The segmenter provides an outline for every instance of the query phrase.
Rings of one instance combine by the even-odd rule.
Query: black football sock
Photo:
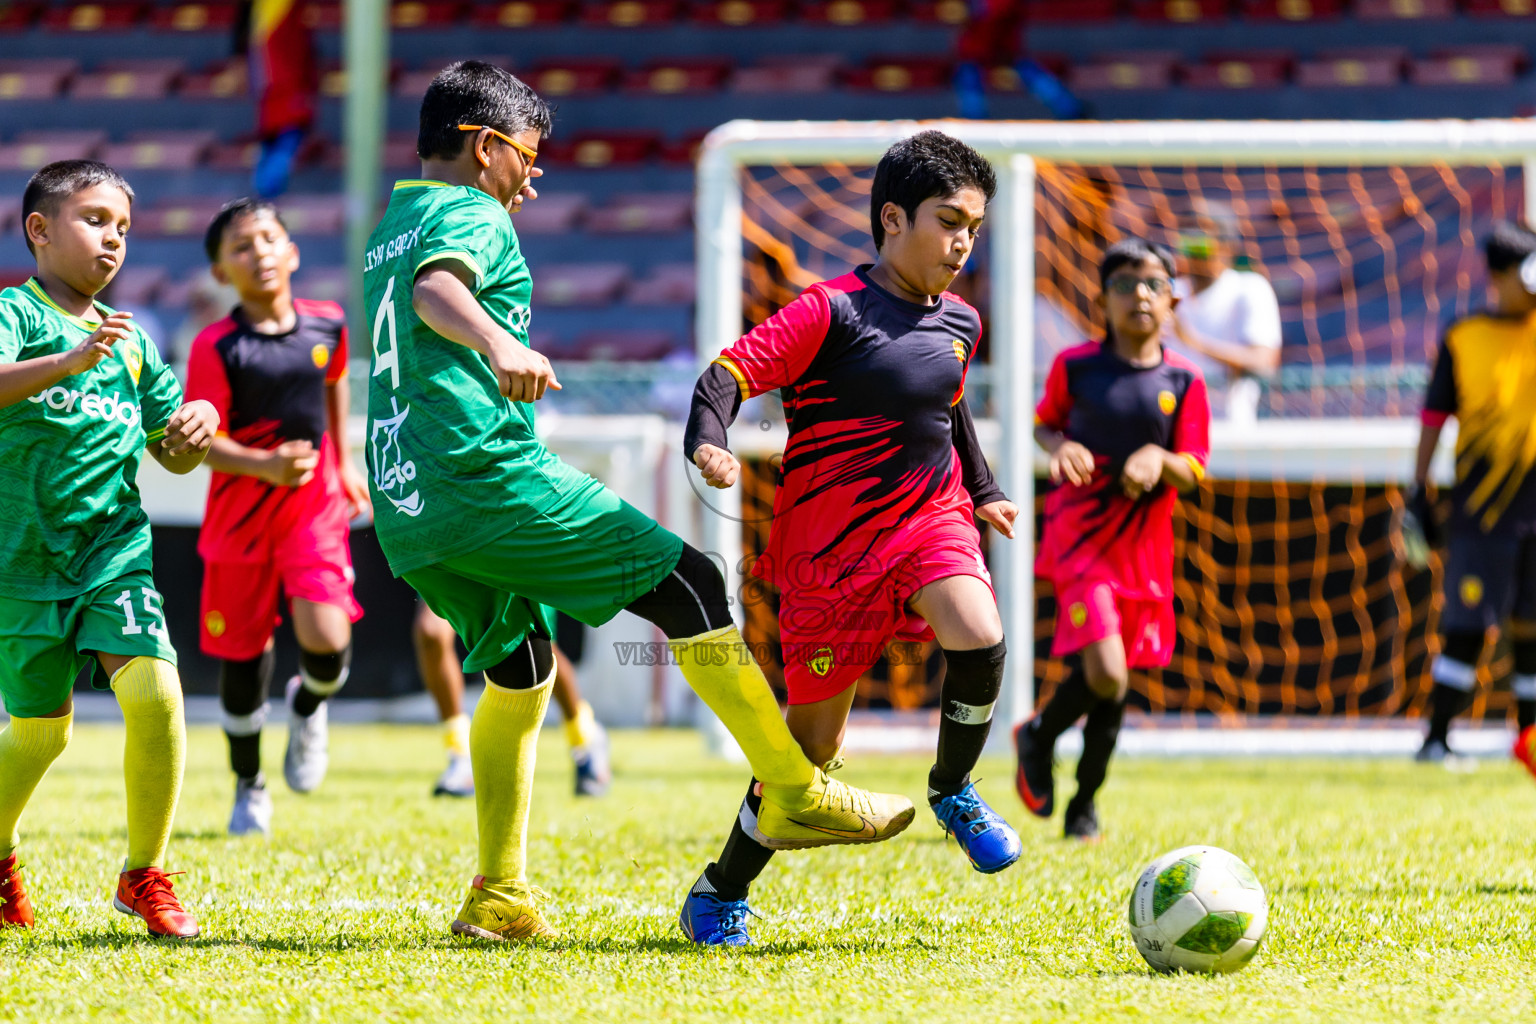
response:
[[[941,712],[936,761],[929,774],[928,795],[930,804],[959,793],[970,783],[969,774],[980,756],[987,740],[995,706],[1000,692],[1006,656],[1006,643],[1001,641],[987,648],[955,651],[945,650],[946,672],[940,695]]]
[[[293,697],[293,712],[300,717],[308,717],[327,699],[339,690],[345,683],[349,674],[352,649],[350,644],[340,652],[317,653],[300,648],[300,669],[301,685]]]
[[[1536,639],[1528,640],[1516,640],[1511,644],[1514,663],[1514,677],[1512,681],[1512,690],[1517,702],[1517,725],[1522,730],[1536,723]]]
[[[762,872],[775,851],[757,844],[747,830],[754,826],[762,798],[756,794],[757,780],[753,778],[718,861],[709,863],[692,892],[711,892],[721,899],[731,901],[746,899],[750,885]]]
[[[1431,694],[1432,716],[1426,741],[1447,742],[1449,727],[1453,719],[1472,704],[1473,692],[1441,683],[1436,683]]]
[[[1431,722],[1425,742],[1446,742],[1451,721],[1471,704],[1476,683],[1476,663],[1480,655],[1484,641],[1483,634],[1473,631],[1448,632],[1443,638],[1441,651],[1431,666],[1431,675],[1435,683],[1431,697]]]
[[[1100,700],[1088,713],[1083,729],[1083,748],[1076,770],[1077,792],[1073,802],[1089,801],[1104,783],[1122,726],[1126,701],[1105,698]]]
[[[1058,685],[1050,698],[1038,713],[1035,737],[1041,742],[1051,744],[1089,710],[1098,699],[1089,688],[1079,659],[1074,658],[1070,663],[1071,669],[1069,676]]]
[[[267,715],[267,702],[275,659],[274,651],[270,648],[256,658],[241,661],[223,660],[220,665],[219,687],[224,729],[228,741],[231,768],[241,779],[253,779],[260,774],[260,734]]]

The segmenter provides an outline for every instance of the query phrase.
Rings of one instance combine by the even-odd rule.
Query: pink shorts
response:
[[[892,640],[925,641],[935,636],[927,622],[908,609],[907,602],[918,590],[940,579],[962,575],[975,576],[992,586],[979,544],[979,534],[967,502],[965,507],[941,514],[911,533],[902,545],[868,554],[869,572],[855,570],[828,586],[798,586],[782,590],[779,617],[785,683],[790,704],[816,703],[842,693],[877,662]]]
[[[1058,611],[1052,650],[1053,658],[1076,653],[1092,643],[1117,635],[1123,639],[1128,668],[1144,668],[1167,666],[1172,658],[1177,633],[1172,600],[1147,600],[1126,598],[1119,595],[1117,585],[1110,581],[1090,579],[1065,583],[1056,587]]]
[[[363,613],[353,594],[354,574],[346,535],[322,537],[306,531],[277,545],[272,560],[206,562],[201,598],[200,648],[208,656],[231,660],[248,660],[261,654],[280,620],[280,595],[341,607],[355,623]]]

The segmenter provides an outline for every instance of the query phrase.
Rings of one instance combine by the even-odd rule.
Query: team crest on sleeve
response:
[[[1157,399],[1159,408],[1164,415],[1172,415],[1175,411],[1177,407],[1177,400],[1175,395],[1169,390],[1163,390],[1158,393]]]
[[[311,350],[311,357],[314,364],[317,368],[325,368],[330,360],[330,353],[327,347],[323,344],[316,343]]]
[[[1478,606],[1481,602],[1484,592],[1484,583],[1477,575],[1467,575],[1462,578],[1459,587],[1459,596],[1464,605],[1470,608]]]
[[[953,339],[952,344],[953,350],[957,360],[964,364],[966,360],[966,347],[964,342],[959,339]]]
[[[807,661],[807,666],[813,674],[819,677],[826,677],[832,669],[834,664],[833,651],[829,646],[822,646],[815,651]]]

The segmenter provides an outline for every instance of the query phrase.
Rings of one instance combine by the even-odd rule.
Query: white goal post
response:
[[[1526,217],[1536,213],[1536,120],[1429,121],[1165,122],[1072,123],[934,121],[838,122],[762,122],[737,120],[716,128],[704,141],[697,173],[696,226],[698,285],[696,340],[701,367],[740,335],[743,322],[743,169],[750,166],[839,163],[870,167],[890,145],[921,130],[936,128],[965,141],[991,160],[998,174],[998,191],[989,215],[992,367],[1000,443],[992,451],[999,481],[1023,512],[1016,541],[993,545],[993,571],[1005,627],[1017,656],[1010,658],[1001,719],[1011,725],[1026,716],[1032,704],[1033,588],[1033,401],[1035,261],[1035,159],[1086,164],[1322,165],[1342,166],[1502,164],[1523,167]],[[1409,470],[1416,427],[1408,421],[1313,421],[1284,421],[1273,430],[1213,434],[1213,473],[1225,465],[1272,472],[1276,478],[1318,475],[1319,468],[1293,456],[1308,450],[1329,452],[1329,474],[1346,467],[1358,480],[1401,480]],[[739,489],[711,494],[718,514],[706,514],[703,525],[705,548],[723,557],[732,594],[740,592],[741,534]],[[740,445],[749,451],[763,443],[742,430]]]

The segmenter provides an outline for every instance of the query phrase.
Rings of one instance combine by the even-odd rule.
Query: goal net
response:
[[[1446,321],[1482,305],[1486,288],[1480,242],[1496,220],[1526,218],[1536,186],[1536,125],[1492,122],[1008,124],[963,122],[838,124],[732,122],[705,143],[699,176],[699,357],[706,359],[808,286],[874,259],[867,226],[873,165],[888,144],[925,127],[938,127],[978,147],[1000,174],[981,249],[954,288],[980,309],[987,329],[968,393],[1002,484],[1024,508],[1034,508],[1039,460],[1030,435],[1039,383],[1057,351],[1103,332],[1093,300],[1102,250],[1126,234],[1146,237],[1199,257],[1201,239],[1229,239],[1234,265],[1266,275],[1280,304],[1284,339],[1281,371],[1263,385],[1256,422],[1215,422],[1210,478],[1175,513],[1178,644],[1170,667],[1132,676],[1133,706],[1159,716],[1213,716],[1217,723],[1390,720],[1420,713],[1427,697],[1440,599],[1438,562],[1422,573],[1403,566],[1393,526],[1409,474],[1427,371]],[[766,396],[744,413],[731,442],[750,457],[744,487],[706,519],[706,541],[740,574],[763,547],[771,521],[772,463],[783,440],[782,411]],[[988,553],[1009,637],[1033,637],[1035,658],[1011,658],[1010,714],[1017,721],[1063,671],[1048,658],[1056,607],[1048,585],[1034,586],[1028,529],[1019,543],[991,539]],[[859,683],[857,707],[902,710],[935,706],[944,663],[932,645],[902,645]],[[774,594],[740,576],[743,625],[778,682]],[[1502,644],[1486,657],[1473,718],[1501,721],[1509,710],[1509,660]]]

